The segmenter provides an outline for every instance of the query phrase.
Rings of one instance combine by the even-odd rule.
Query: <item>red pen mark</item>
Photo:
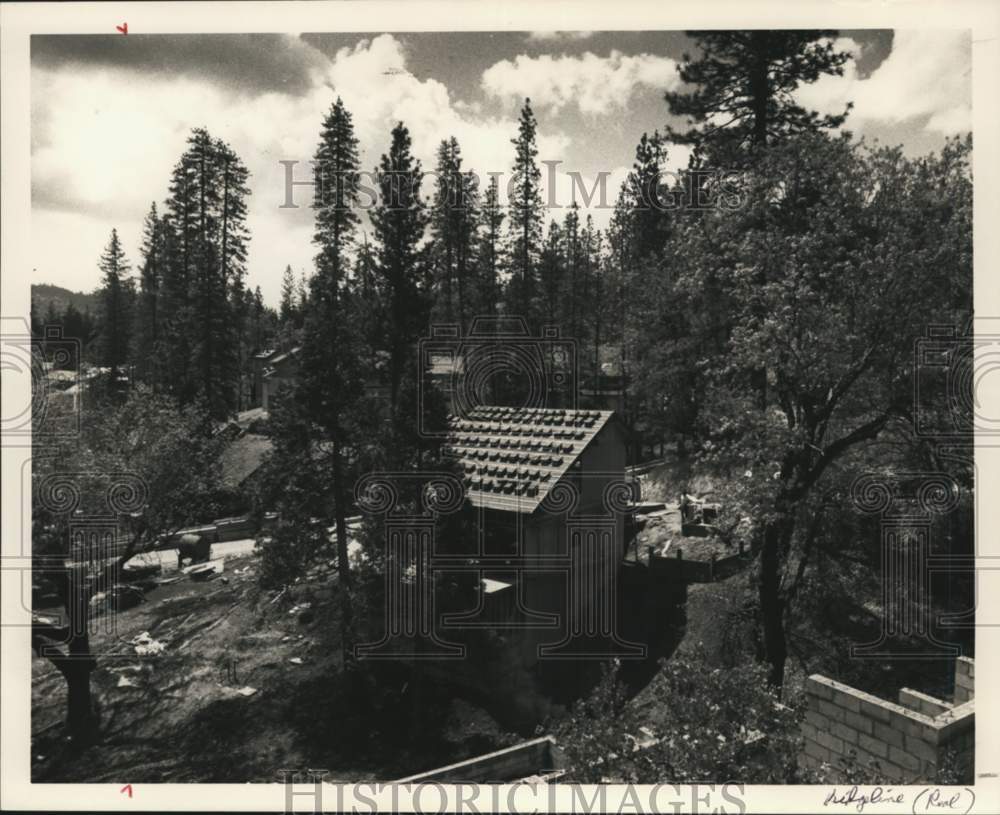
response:
[[[128,792],[128,796],[130,799],[133,797],[132,784],[127,784],[121,788],[120,793]]]
[[[128,35],[128,25],[126,21],[120,26],[116,26],[116,29],[124,35]]]

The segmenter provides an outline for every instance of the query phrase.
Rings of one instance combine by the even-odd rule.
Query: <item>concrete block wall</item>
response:
[[[966,657],[958,657],[956,664],[954,698],[957,705],[968,701],[974,698],[974,669],[975,665],[974,660]]]
[[[898,701],[900,705],[932,717],[936,716],[949,710],[953,705],[940,699],[909,688],[902,688],[899,692]]]
[[[876,762],[886,782],[904,783],[933,782],[943,766],[946,755],[953,750],[958,756],[958,770],[971,771],[974,747],[974,702],[971,697],[962,700],[966,691],[971,694],[972,660],[965,660],[956,667],[956,705],[905,688],[900,693],[901,704],[890,702],[817,674],[807,679],[807,712],[801,728],[805,747],[800,760],[805,767],[818,768],[826,765],[833,779],[850,782],[841,759],[847,759],[853,753],[858,765],[869,766]],[[959,674],[968,677],[968,684],[959,684]]]

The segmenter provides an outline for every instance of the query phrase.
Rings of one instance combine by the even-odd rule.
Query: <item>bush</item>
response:
[[[260,583],[264,588],[273,588],[286,585],[301,575],[305,567],[325,546],[330,546],[321,524],[308,524],[279,520],[271,532],[259,534],[256,540],[256,547],[261,556],[259,577]]]
[[[576,704],[570,714],[553,728],[571,764],[573,780],[584,783],[655,783],[668,779],[673,783],[694,783],[719,778],[747,783],[789,783],[798,781],[797,758],[802,746],[799,725],[803,713],[801,700],[783,704],[767,685],[765,669],[757,664],[727,669],[713,667],[699,649],[691,656],[661,662],[659,672],[641,694],[630,701],[617,677],[618,667],[610,668],[590,696]]]

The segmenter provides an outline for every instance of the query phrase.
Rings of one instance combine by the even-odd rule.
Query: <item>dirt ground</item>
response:
[[[281,769],[324,768],[332,780],[365,780],[401,777],[505,746],[519,739],[499,726],[488,713],[434,679],[419,687],[407,675],[380,674],[375,702],[363,710],[345,699],[340,640],[340,605],[331,561],[322,562],[282,594],[259,588],[258,558],[251,549],[234,545],[228,549],[222,574],[204,582],[186,576],[148,592],[146,602],[110,618],[96,617],[92,645],[98,664],[92,676],[92,689],[101,711],[100,739],[81,753],[70,752],[64,737],[66,690],[62,677],[45,658],[32,659],[32,777],[35,782],[72,781],[125,783],[274,781]],[[676,503],[667,513],[649,519],[639,538],[643,549],[673,539],[689,558],[708,557],[710,539],[682,538]],[[650,501],[676,497],[674,472],[652,473]]]
[[[723,557],[734,552],[723,543],[712,536],[700,537],[683,535],[678,500],[681,490],[686,490],[700,496],[711,495],[712,483],[705,477],[693,475],[688,466],[669,459],[639,476],[643,503],[665,503],[665,509],[654,511],[638,519],[644,523],[633,545],[632,554],[644,561],[648,558],[648,552],[651,546],[659,553],[674,555],[678,549],[683,550],[683,558],[691,560],[709,560],[712,556]],[[664,553],[664,547],[669,543],[669,547]]]
[[[187,577],[151,591],[145,602],[112,618],[94,618],[100,629],[91,639],[98,666],[92,676],[92,688],[101,710],[101,739],[81,753],[71,753],[63,735],[66,691],[62,677],[47,660],[35,657],[32,663],[32,781],[141,782],[214,782],[275,781],[280,769],[326,768],[331,779],[358,780],[397,777],[403,770],[420,771],[491,748],[496,731],[482,726],[466,745],[467,732],[448,739],[456,718],[467,719],[467,710],[441,720],[439,737],[425,739],[426,750],[407,751],[379,735],[384,723],[352,710],[343,700],[339,605],[332,571],[326,562],[282,593],[258,588],[256,555],[226,558],[223,574],[204,583]],[[403,678],[394,697],[391,678],[381,712],[408,729],[399,714],[413,704]]]

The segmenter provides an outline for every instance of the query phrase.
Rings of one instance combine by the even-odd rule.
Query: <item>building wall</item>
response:
[[[544,505],[524,521],[524,554],[528,557],[565,558],[568,565],[572,556],[570,536],[596,534],[609,543],[610,557],[620,559],[624,553],[625,514],[610,512],[605,503],[605,489],[610,483],[624,479],[626,455],[624,436],[616,422],[608,423],[587,447],[580,458],[580,468],[570,471],[564,479],[572,483],[579,492],[579,501],[572,512],[547,512]],[[532,611],[557,615],[560,623],[557,628],[536,628],[520,632],[521,658],[530,665],[538,661],[538,646],[559,643],[567,636],[566,618],[570,575],[550,570],[526,574],[523,578],[525,605]],[[602,603],[610,599],[603,595],[599,597],[584,597],[584,603]],[[620,584],[616,589],[620,597]]]
[[[833,778],[848,783],[852,781],[842,762],[852,756],[863,767],[876,761],[885,781],[899,783],[934,782],[952,752],[957,758],[957,770],[971,777],[974,760],[974,704],[971,685],[974,669],[973,660],[959,658],[956,665],[956,698],[953,704],[905,688],[900,691],[900,704],[892,703],[820,675],[810,676],[807,681],[807,713],[801,729],[805,744],[800,761],[805,767],[818,768],[826,764]]]
[[[265,411],[268,411],[270,402],[281,387],[287,384],[294,384],[295,380],[295,376],[282,376],[272,375],[262,380],[262,406]]]

